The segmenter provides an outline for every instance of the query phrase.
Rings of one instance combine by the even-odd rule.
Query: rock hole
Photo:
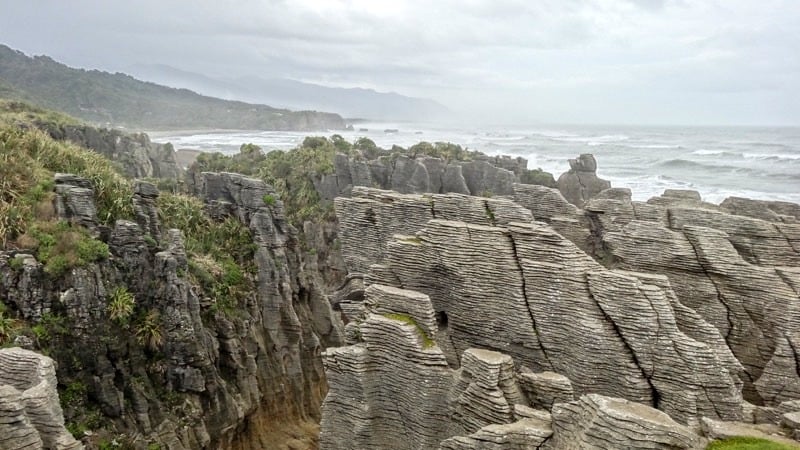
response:
[[[447,329],[448,327],[448,317],[446,312],[444,311],[438,311],[440,312],[436,312],[435,316],[438,326],[439,330]]]

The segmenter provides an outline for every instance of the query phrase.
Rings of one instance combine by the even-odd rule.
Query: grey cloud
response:
[[[800,80],[800,10],[792,0],[720,0],[696,1],[674,0],[442,0],[434,2],[415,0],[386,2],[371,0],[215,1],[203,0],[112,2],[96,0],[43,0],[5,5],[0,21],[0,42],[30,53],[46,53],[69,64],[119,71],[136,63],[162,63],[215,76],[268,75],[346,86],[362,86],[432,97],[464,112],[484,111],[493,118],[503,113],[509,120],[566,121],[642,121],[730,123],[800,123],[798,91]]]

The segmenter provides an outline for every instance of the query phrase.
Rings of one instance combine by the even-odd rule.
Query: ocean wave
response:
[[[683,147],[679,145],[661,144],[631,144],[626,146],[634,148],[651,149],[682,149]]]
[[[762,171],[747,167],[743,167],[695,161],[685,159],[677,158],[663,161],[656,164],[656,167],[676,169],[697,170],[724,171],[738,173],[762,173]]]
[[[550,138],[573,138],[580,136],[572,133],[557,131],[548,131],[535,131],[531,132],[532,135]]]
[[[489,142],[500,141],[521,141],[527,138],[525,136],[513,135],[500,135],[488,134],[482,137],[478,137],[478,140]]]
[[[608,143],[624,141],[629,139],[629,136],[622,134],[616,134],[612,135],[590,136],[575,136],[553,137],[551,139],[556,141],[567,142],[586,143],[589,145],[602,145],[602,143]]]
[[[743,153],[742,156],[747,159],[769,160],[788,161],[793,161],[800,160],[800,154],[787,154],[783,153],[777,154],[770,154],[748,153]]]

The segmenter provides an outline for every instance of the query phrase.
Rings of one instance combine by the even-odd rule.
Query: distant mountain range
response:
[[[346,125],[341,115],[311,111],[294,112],[260,104],[253,104],[204,96],[186,89],[178,89],[138,80],[125,74],[71,68],[46,56],[31,57],[0,44],[0,97],[26,101],[41,107],[57,110],[92,123],[150,130],[161,129],[191,129],[200,128],[217,129],[296,130],[302,131],[344,129]]]
[[[166,85],[190,89],[203,94],[226,99],[262,103],[292,109],[309,109],[329,111],[351,118],[360,118],[376,120],[426,121],[448,118],[453,113],[444,106],[433,100],[406,96],[395,93],[385,93],[363,88],[336,88],[281,78],[263,78],[254,76],[235,78],[216,78],[183,70],[167,65],[140,65],[128,67],[127,72],[142,79]]]

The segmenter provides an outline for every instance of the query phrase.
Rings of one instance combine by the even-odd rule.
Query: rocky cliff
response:
[[[31,193],[0,198],[0,207],[30,195],[26,227],[13,228],[0,256],[0,342],[15,348],[0,351],[0,448],[129,446],[134,448],[455,449],[703,448],[708,440],[746,433],[778,439],[798,436],[800,405],[797,342],[800,271],[800,206],[733,198],[712,206],[691,191],[671,191],[645,202],[634,202],[626,189],[602,189],[587,155],[559,189],[517,182],[530,176],[524,160],[478,156],[457,162],[447,156],[338,154],[331,150],[331,168],[315,160],[313,177],[289,171],[291,160],[248,152],[262,163],[246,170],[286,169],[280,185],[223,171],[193,171],[190,185],[193,196],[161,193],[150,183],[62,173],[27,187]],[[297,230],[288,219],[287,203],[297,193],[331,194],[337,221],[307,221]],[[575,189],[581,194],[573,203],[564,196]]]
[[[171,144],[159,144],[151,142],[147,134],[143,133],[124,133],[118,130],[91,127],[87,125],[66,125],[42,124],[43,129],[49,133],[53,139],[68,141],[80,146],[94,151],[102,155],[120,167],[122,173],[131,178],[152,178],[177,179],[182,176],[182,172],[177,163],[174,149]]]
[[[243,242],[247,265],[243,274],[188,250],[183,232],[160,224],[158,190],[146,183],[138,183],[134,189],[135,221],[119,220],[110,229],[98,223],[93,202],[92,183],[74,176],[59,176],[55,200],[63,226],[84,227],[109,247],[108,257],[70,268],[57,277],[32,255],[13,250],[0,253],[0,298],[32,332],[18,334],[13,344],[50,353],[57,363],[58,384],[69,430],[94,446],[107,439],[138,447],[150,445],[165,448],[251,448],[258,443],[264,448],[277,448],[294,438],[294,448],[312,448],[316,437],[313,428],[327,387],[319,355],[324,348],[342,344],[341,332],[315,273],[306,271],[296,231],[286,223],[282,203],[265,204],[264,197],[275,193],[263,182],[233,174],[204,173],[199,193],[209,220],[232,227]],[[19,440],[6,441],[3,448],[24,448],[36,439],[23,432]],[[44,381],[54,416],[59,414],[51,400],[56,388],[52,374]],[[231,277],[249,278],[253,288],[246,292],[231,292],[246,281],[224,281]],[[128,295],[129,311],[120,314],[121,293]],[[9,405],[14,406],[18,394],[3,388]],[[81,435],[82,429],[102,430],[102,434]],[[204,285],[203,277],[210,277],[211,289]],[[42,442],[51,438],[39,431]]]

